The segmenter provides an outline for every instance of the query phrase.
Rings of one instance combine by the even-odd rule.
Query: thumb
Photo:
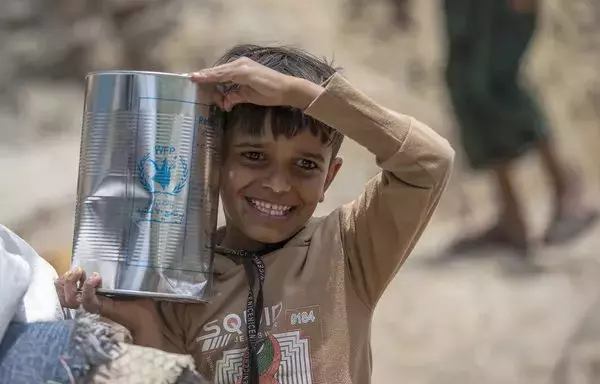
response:
[[[102,279],[97,273],[93,273],[91,277],[85,280],[82,289],[82,304],[85,310],[91,313],[95,313],[101,316],[120,323],[123,318],[127,318],[128,310],[122,307],[123,302],[111,299],[107,297],[97,295],[96,290],[102,283]],[[127,326],[126,324],[122,324],[120,325]]]
[[[232,91],[224,95],[223,100],[223,107],[226,111],[230,111],[235,105],[248,102],[247,98],[242,89],[237,89],[239,90]]]
[[[101,304],[98,296],[96,296],[96,290],[101,284],[101,278],[95,271],[92,275],[83,282],[81,296],[81,304],[85,310],[91,313],[98,313],[100,309]]]
[[[267,105],[261,102],[261,94],[253,89],[247,86],[241,86],[241,87],[225,94],[223,98],[223,106],[225,110],[230,111],[234,106],[238,104],[249,103],[260,105]]]

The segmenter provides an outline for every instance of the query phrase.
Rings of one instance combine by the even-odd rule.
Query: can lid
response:
[[[86,75],[86,79],[91,76],[106,75],[143,75],[164,76],[184,78],[190,78],[190,73],[180,73],[180,74],[164,72],[149,71],[129,70],[102,70],[100,71],[96,71],[90,72]]]

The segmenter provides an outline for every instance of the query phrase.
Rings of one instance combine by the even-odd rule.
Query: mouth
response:
[[[247,197],[244,199],[259,213],[264,216],[267,216],[271,218],[286,218],[292,212],[293,212],[296,206],[285,205],[277,204],[263,200]]]

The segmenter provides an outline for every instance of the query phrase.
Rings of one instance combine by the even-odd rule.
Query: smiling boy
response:
[[[216,383],[370,383],[371,372],[370,327],[375,305],[419,238],[436,207],[449,178],[454,153],[447,141],[423,124],[410,117],[387,110],[360,93],[331,66],[309,54],[293,48],[244,45],[229,50],[214,67],[192,74],[192,82],[235,84],[228,92],[217,94],[217,103],[226,111],[225,148],[220,190],[227,224],[218,230],[218,244],[228,256],[217,254],[214,261],[214,288],[217,294],[209,304],[155,303],[147,300],[120,302],[94,295],[102,279],[95,273],[87,279],[85,272],[75,268],[56,282],[63,306],[96,312],[129,328],[136,343],[194,356],[199,371]],[[338,208],[324,218],[311,218],[318,203],[323,200],[343,161],[337,155],[344,136],[351,138],[374,154],[382,171],[366,184],[365,190],[355,201]],[[84,283],[81,297],[75,292],[78,280]]]

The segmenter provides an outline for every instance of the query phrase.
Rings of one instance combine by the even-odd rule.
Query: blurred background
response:
[[[565,246],[539,247],[527,258],[514,257],[507,249],[485,249],[476,257],[445,258],[445,252],[455,238],[488,226],[498,209],[493,180],[487,172],[473,172],[466,166],[444,78],[444,69],[447,52],[442,0],[329,0],[279,1],[191,0],[2,0],[0,10],[0,222],[20,234],[61,273],[68,268],[72,236],[85,73],[102,69],[137,69],[184,72],[208,66],[226,49],[236,43],[292,44],[335,60],[352,83],[381,104],[425,121],[454,144],[458,157],[452,181],[437,213],[411,257],[395,279],[379,305],[373,327],[374,383],[398,382],[420,383],[600,383],[600,228],[595,227]],[[574,164],[585,183],[586,199],[596,204],[600,174],[600,3],[590,0],[540,0],[540,19],[536,35],[524,59],[523,74],[533,86],[547,113],[560,155]],[[551,216],[552,196],[537,156],[527,155],[515,167],[515,182],[533,237],[539,237]],[[318,212],[322,214],[355,197],[376,170],[372,156],[355,143],[347,141],[342,151],[346,164]]]

